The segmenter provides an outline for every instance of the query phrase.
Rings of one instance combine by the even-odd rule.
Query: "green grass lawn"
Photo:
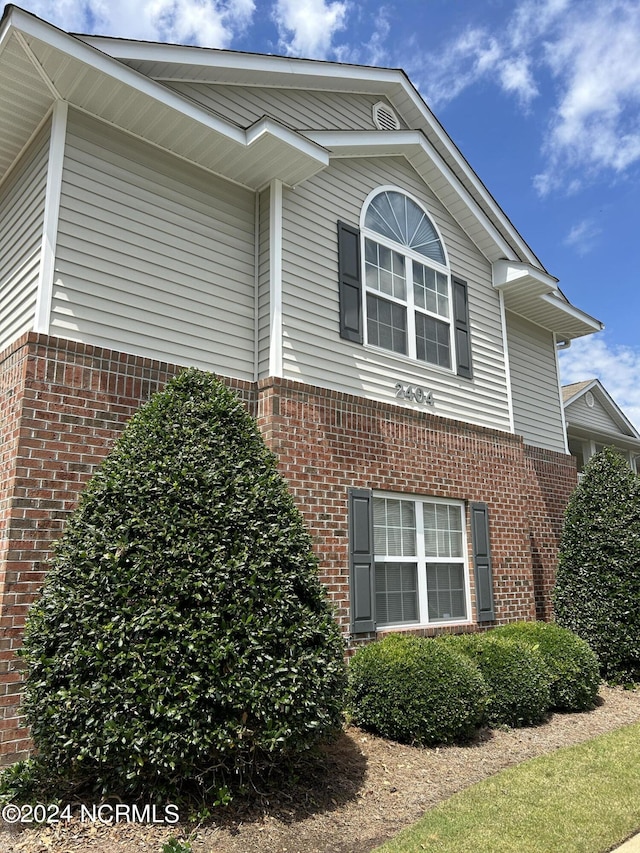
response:
[[[585,853],[604,853],[640,829],[640,724],[634,724],[580,745],[566,748],[508,769],[461,792],[426,813],[420,821],[378,849],[376,853],[407,853],[415,851],[430,851],[434,853]]]

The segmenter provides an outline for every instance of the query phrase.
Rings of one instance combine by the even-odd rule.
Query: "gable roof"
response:
[[[402,70],[102,37],[70,34],[13,5],[6,6],[0,25],[0,184],[7,175],[47,119],[56,101],[63,101],[151,144],[255,191],[277,179],[292,187],[326,168],[332,158],[359,156],[404,156],[495,268],[494,286],[503,293],[506,307],[568,339],[601,330],[602,324],[571,304],[462,155]],[[335,131],[290,129],[273,116],[264,116],[244,128],[169,87],[175,81],[211,82],[247,86],[274,86],[297,89],[374,94],[388,99],[410,130],[390,131]]]
[[[571,417],[571,408],[584,413],[584,409],[578,405],[583,401],[589,405],[588,395],[592,394],[591,407],[596,401],[608,416],[618,432],[603,430],[601,426],[593,426],[593,432],[604,439],[622,436],[640,441],[640,433],[622,411],[597,378],[562,386],[562,395],[568,428],[576,427],[585,430],[584,418],[578,418],[574,424]]]

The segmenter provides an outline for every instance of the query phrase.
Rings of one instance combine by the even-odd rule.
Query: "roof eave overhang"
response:
[[[491,261],[507,256],[515,259],[517,255],[513,247],[487,216],[482,208],[421,131],[411,130],[395,131],[325,131],[307,132],[306,136],[329,151],[332,158],[378,157],[402,156],[406,159],[457,221],[484,255]]]
[[[633,424],[626,416],[613,399],[602,384],[599,379],[595,378],[590,382],[585,384],[574,394],[564,401],[564,406],[570,418],[569,410],[575,402],[585,396],[588,392],[592,393],[621,431],[634,439],[640,440],[640,435]],[[609,434],[602,432],[603,436]]]
[[[583,424],[577,424],[572,422],[570,415],[565,409],[565,417],[568,433],[573,437],[594,440],[599,444],[608,445],[614,445],[640,454],[640,437],[635,429],[631,427],[634,434],[630,435],[620,432],[610,432],[603,430],[593,429]]]
[[[556,334],[558,338],[567,341],[603,330],[603,323],[570,304],[559,290],[557,279],[540,269],[525,263],[501,259],[493,264],[493,287],[503,294],[505,307],[514,313]]]
[[[167,45],[90,36],[79,36],[87,43],[135,67],[143,67],[151,75],[167,81],[185,80],[185,73],[191,82],[229,83],[233,85],[292,86],[310,89],[380,94],[386,96],[405,117],[409,127],[420,127],[449,171],[455,174],[458,182],[483,210],[495,229],[501,232],[502,238],[512,248],[508,254],[541,267],[538,259],[461,153],[402,69],[386,68],[227,51],[211,50],[190,46]],[[347,137],[348,133],[328,133],[325,138],[334,137],[337,146],[342,144],[339,136]]]
[[[16,53],[20,48],[33,69],[29,89],[35,106],[22,125],[14,119],[11,131],[16,158],[37,127],[38,113],[40,121],[56,100],[64,100],[71,106],[94,116],[199,166],[252,189],[260,189],[274,179],[294,187],[328,166],[329,154],[320,145],[270,118],[262,118],[248,128],[240,128],[84,42],[15,7],[11,7],[4,18],[0,32],[0,75],[9,80],[2,72],[2,63],[15,62]],[[10,93],[6,90],[7,105],[5,116],[10,116]],[[4,49],[12,41],[12,52]]]

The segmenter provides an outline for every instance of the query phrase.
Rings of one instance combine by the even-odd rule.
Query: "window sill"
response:
[[[476,623],[467,619],[459,620],[442,621],[426,623],[402,623],[394,625],[386,625],[375,630],[378,635],[383,635],[387,633],[414,632],[420,630],[430,630],[454,627],[474,627]]]
[[[362,345],[364,350],[378,356],[384,356],[393,360],[412,367],[413,369],[433,371],[441,375],[457,379],[466,379],[466,377],[461,377],[452,368],[445,368],[438,365],[412,358],[402,354],[366,343]]]

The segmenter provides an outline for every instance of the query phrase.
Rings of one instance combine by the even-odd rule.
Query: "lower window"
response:
[[[435,499],[374,496],[374,528],[376,611],[378,626],[464,621],[468,620],[468,573],[466,561],[465,523],[463,503]]]

